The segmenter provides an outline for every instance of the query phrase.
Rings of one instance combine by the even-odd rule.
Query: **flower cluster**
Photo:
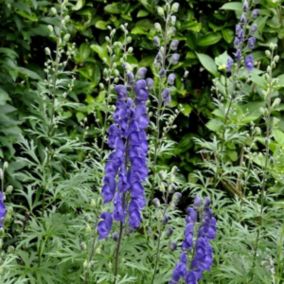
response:
[[[3,227],[4,219],[6,215],[6,211],[7,213],[4,201],[4,196],[3,192],[0,192],[0,228],[2,228]]]
[[[244,61],[245,66],[248,71],[252,71],[254,67],[254,58],[251,52],[254,49],[256,41],[255,34],[257,28],[256,24],[251,24],[251,19],[255,19],[259,13],[258,8],[251,11],[247,0],[243,0],[243,12],[240,18],[240,20],[235,29],[235,37],[234,42],[235,52],[234,54],[236,62],[240,63],[243,57],[242,54],[251,53],[245,56]],[[230,56],[227,62],[227,72],[231,72],[234,61]]]
[[[182,279],[188,284],[197,284],[202,277],[204,270],[210,270],[213,262],[213,252],[210,241],[214,239],[216,235],[216,220],[210,208],[210,200],[207,198],[204,203],[204,207],[201,211],[201,199],[197,197],[195,200],[193,208],[188,208],[186,219],[186,226],[184,234],[184,239],[182,245],[182,251],[179,262],[177,264],[173,272],[170,284],[177,284]],[[198,230],[196,241],[194,238],[194,234],[199,213],[201,216],[202,222]],[[191,263],[189,265],[187,258],[187,252],[194,251]]]
[[[148,173],[147,164],[147,139],[145,130],[148,124],[148,120],[146,106],[146,101],[148,97],[147,85],[145,79],[139,79],[134,86],[134,91],[136,95],[135,101],[129,97],[127,87],[123,85],[118,85],[114,88],[118,96],[116,105],[116,109],[113,116],[114,122],[109,129],[108,145],[113,150],[109,157],[105,167],[105,175],[103,181],[102,196],[105,203],[113,201],[113,213],[105,212],[101,214],[101,219],[98,225],[98,231],[100,239],[107,237],[111,231],[113,220],[124,223],[127,217],[129,225],[132,229],[138,228],[142,219],[141,212],[145,204],[145,200],[144,189],[142,183],[146,178]],[[146,71],[142,69],[140,77],[145,75]]]

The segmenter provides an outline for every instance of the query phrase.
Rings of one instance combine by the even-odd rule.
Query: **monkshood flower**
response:
[[[113,221],[111,213],[105,212],[103,213],[102,213],[100,217],[101,219],[98,224],[98,228],[99,236],[100,239],[103,239],[108,236],[111,230],[112,226],[112,221]]]
[[[6,209],[5,203],[4,202],[4,198],[5,200],[3,192],[0,192],[0,228],[2,228],[3,227],[4,219],[6,215],[7,210]]]
[[[192,208],[187,209],[186,224],[182,246],[182,251],[179,262],[177,264],[173,272],[171,281],[168,284],[177,284],[182,279],[188,284],[197,284],[202,277],[204,271],[210,270],[213,262],[213,251],[210,242],[212,240],[216,237],[216,220],[210,207],[210,201],[208,198],[204,201],[204,205],[202,209],[202,200],[198,197],[197,197]],[[201,220],[201,223],[198,229],[197,235],[195,238],[195,233],[197,225],[198,215]],[[192,252],[192,259],[191,263],[187,263],[187,254]]]
[[[248,71],[252,71],[254,67],[254,58],[252,54],[251,54],[247,56],[246,55],[245,62],[245,66]]]
[[[111,230],[113,220],[124,223],[128,216],[129,226],[133,229],[138,228],[142,220],[141,212],[146,203],[144,193],[144,189],[142,184],[148,175],[147,162],[147,153],[148,147],[147,142],[147,138],[145,130],[148,125],[148,121],[146,103],[148,96],[147,85],[145,80],[141,79],[136,82],[134,86],[134,91],[136,95],[135,100],[131,99],[128,95],[127,87],[123,85],[118,85],[114,88],[118,96],[117,98],[116,109],[113,115],[114,122],[109,129],[108,145],[113,150],[108,159],[105,168],[105,175],[103,181],[102,196],[105,203],[113,202],[113,213],[105,212],[101,214],[101,219],[97,228],[100,239],[106,238],[109,234]],[[147,70],[140,70],[141,75],[145,75]]]

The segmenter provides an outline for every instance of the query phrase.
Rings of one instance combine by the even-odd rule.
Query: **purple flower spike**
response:
[[[114,122],[109,129],[108,145],[113,150],[108,159],[105,168],[105,175],[103,181],[102,196],[105,203],[113,201],[113,214],[104,212],[101,216],[102,219],[99,223],[97,228],[100,239],[106,238],[110,233],[112,225],[112,220],[124,223],[127,216],[130,224],[129,225],[133,230],[140,226],[142,219],[142,210],[146,203],[143,185],[142,184],[145,180],[148,174],[147,161],[147,154],[148,148],[146,130],[148,122],[146,103],[149,95],[148,93],[146,81],[140,78],[134,85],[134,90],[136,94],[135,101],[128,97],[128,92],[126,86],[122,85],[114,86],[118,96],[117,98],[116,109],[113,115]],[[138,73],[142,76],[146,75],[146,68],[140,68]],[[126,193],[131,197],[127,202]]]
[[[1,191],[0,193],[0,228],[4,227],[3,226],[4,220],[7,212],[4,201],[5,198],[3,193]]]
[[[207,197],[203,203],[203,213],[199,212],[202,202],[200,198],[196,196],[193,208],[192,207],[187,209],[186,224],[184,235],[184,240],[182,244],[182,251],[179,262],[177,264],[173,272],[171,281],[168,284],[177,284],[181,278],[188,284],[197,284],[202,277],[204,270],[210,270],[213,262],[213,251],[210,242],[212,240],[216,237],[216,220],[210,208],[210,199]],[[198,212],[201,214],[201,224],[194,242],[194,236]],[[193,255],[192,260],[189,266],[187,264],[187,253],[192,252]],[[197,213],[195,207],[199,209]]]
[[[180,261],[176,266],[173,272],[171,282],[170,280],[169,284],[176,284],[180,281],[179,280],[185,277],[187,273],[187,257],[185,253],[182,253],[180,257]]]
[[[109,234],[111,230],[112,226],[112,217],[111,213],[107,212],[105,212],[101,214],[100,218],[102,219],[98,224],[97,230],[99,235],[99,239],[103,239],[107,237]]]

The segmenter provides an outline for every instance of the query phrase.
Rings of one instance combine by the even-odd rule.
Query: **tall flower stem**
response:
[[[155,254],[154,268],[152,277],[151,282],[151,284],[153,284],[155,279],[156,274],[159,261],[160,253],[161,240],[162,232],[162,224],[160,224],[159,229],[158,237],[157,242],[157,246]],[[165,210],[164,208],[162,216],[165,216],[167,209],[167,207],[165,207]]]
[[[159,79],[159,94],[157,110],[156,123],[156,130],[157,130],[155,142],[154,156],[153,161],[154,161],[154,165],[156,165],[158,153],[158,149],[160,146],[160,123],[161,117],[163,113],[163,99],[161,95],[161,94],[163,87],[163,80]],[[162,63],[161,70],[166,70],[166,63],[167,53],[168,53],[167,49],[169,42],[168,33],[169,25],[170,15],[167,15],[165,21],[165,28],[163,34],[164,42],[163,46]]]
[[[265,138],[265,151],[264,164],[262,169],[263,171],[263,177],[260,190],[260,223],[257,229],[257,233],[256,238],[254,250],[252,267],[250,272],[251,274],[251,278],[253,281],[253,273],[255,269],[258,250],[261,237],[261,233],[263,225],[263,218],[265,198],[265,190],[267,186],[268,173],[270,161],[269,157],[270,153],[269,147],[271,138],[271,130],[272,119],[271,115],[272,111],[272,106],[273,80],[272,69],[269,65],[268,72],[268,88],[266,92],[266,115],[264,116],[265,122],[266,131]],[[273,62],[273,51],[271,55],[271,59]]]
[[[117,280],[117,276],[119,271],[119,256],[121,245],[123,234],[124,229],[123,224],[123,222],[120,222],[119,234],[118,239],[116,246],[114,258],[114,279],[113,284],[115,284]]]

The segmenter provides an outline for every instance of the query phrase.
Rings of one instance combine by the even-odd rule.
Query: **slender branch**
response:
[[[120,222],[119,235],[117,243],[115,252],[114,267],[114,279],[113,284],[115,284],[117,280],[117,276],[119,271],[119,256],[121,244],[123,233],[123,222]]]

